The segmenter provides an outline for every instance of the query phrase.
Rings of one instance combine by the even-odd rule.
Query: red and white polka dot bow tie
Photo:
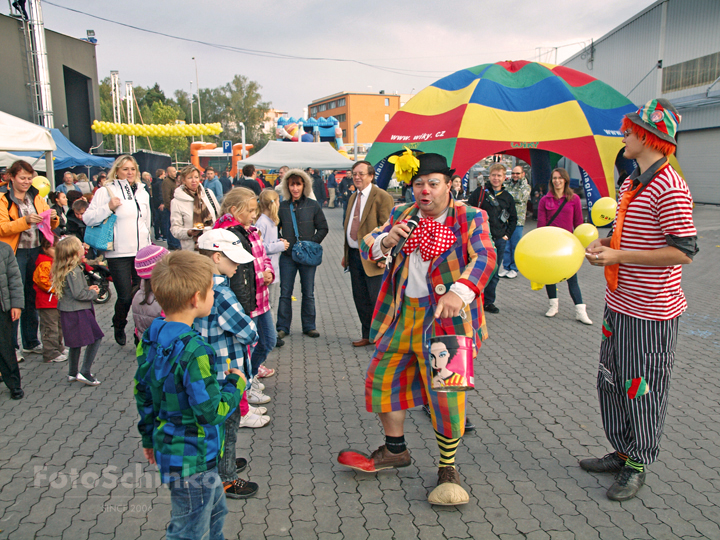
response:
[[[452,246],[456,241],[456,237],[450,228],[434,220],[425,218],[421,218],[418,225],[406,242],[402,250],[409,255],[419,247],[423,261],[427,261],[442,254]]]

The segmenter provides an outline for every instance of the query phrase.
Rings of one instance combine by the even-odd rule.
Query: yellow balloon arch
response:
[[[182,137],[206,135],[219,135],[222,131],[221,123],[201,124],[154,124],[150,125],[138,124],[115,123],[95,120],[91,128],[96,132],[104,135],[108,134],[117,135],[160,137]]]

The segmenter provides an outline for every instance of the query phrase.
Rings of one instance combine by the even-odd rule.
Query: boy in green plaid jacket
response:
[[[135,396],[140,417],[139,427],[144,453],[150,463],[158,465],[163,483],[167,483],[171,493],[171,518],[167,530],[167,538],[223,538],[222,530],[227,509],[223,486],[217,471],[217,464],[222,454],[225,420],[238,406],[246,384],[241,370],[230,368],[221,387],[214,369],[215,352],[192,327],[194,318],[208,316],[213,304],[212,276],[215,269],[209,259],[193,252],[179,251],[164,257],[154,268],[151,282],[155,296],[167,316],[156,319],[145,333],[137,351],[139,365],[135,378]]]

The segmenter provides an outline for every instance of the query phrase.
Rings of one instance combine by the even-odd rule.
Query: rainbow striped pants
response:
[[[400,314],[376,345],[376,349],[367,371],[365,387],[366,408],[368,412],[382,413],[409,409],[426,403],[430,408],[433,426],[436,431],[447,438],[458,438],[464,434],[465,420],[465,392],[436,392],[430,389],[432,374],[428,350],[425,343],[425,329],[430,328],[433,323],[433,314],[428,297],[419,299],[405,298]]]

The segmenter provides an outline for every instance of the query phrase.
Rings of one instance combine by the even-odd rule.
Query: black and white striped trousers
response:
[[[644,320],[614,312],[605,305],[603,329],[597,385],[602,420],[608,441],[619,452],[642,464],[652,464],[659,454],[659,443],[666,414],[670,381],[677,338],[679,317],[665,321]]]

